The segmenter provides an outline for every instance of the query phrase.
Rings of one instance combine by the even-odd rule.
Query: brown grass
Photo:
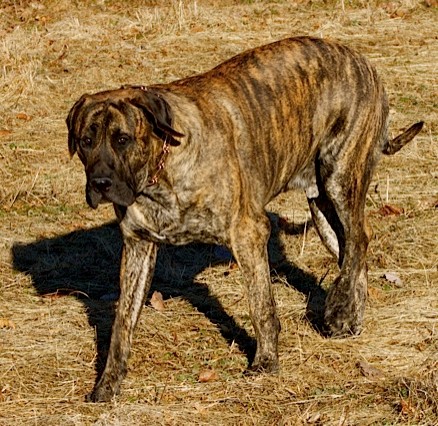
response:
[[[271,1],[134,1],[3,0],[0,9],[0,425],[236,425],[438,425],[438,250],[437,37],[436,1]],[[106,348],[113,302],[101,299],[117,292],[117,272],[120,240],[108,206],[90,212],[84,201],[82,168],[77,159],[68,160],[64,120],[71,105],[82,93],[116,87],[123,83],[148,83],[166,81],[203,71],[241,50],[298,33],[328,37],[357,48],[371,58],[385,79],[392,106],[391,112],[393,133],[421,118],[427,122],[424,132],[402,152],[381,162],[369,192],[368,211],[375,234],[369,251],[370,293],[364,333],[356,339],[334,340],[322,338],[306,318],[306,306],[317,296],[318,282],[328,286],[337,269],[310,225],[303,226],[309,216],[301,193],[284,195],[269,206],[276,231],[271,246],[274,285],[282,327],[280,346],[282,369],[278,376],[247,377],[242,374],[247,364],[246,353],[253,343],[241,276],[223,251],[205,245],[162,249],[154,289],[162,292],[166,301],[163,313],[146,306],[137,329],[128,375],[121,396],[109,404],[85,404],[84,396],[95,383],[96,341],[101,354]],[[200,384],[199,373],[213,369],[218,379]],[[381,278],[387,272],[396,272],[403,283],[395,284]],[[398,208],[398,214],[381,215],[384,204]]]

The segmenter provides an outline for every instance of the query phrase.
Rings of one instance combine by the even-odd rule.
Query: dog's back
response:
[[[187,126],[199,137],[196,126],[209,127],[209,137],[203,140],[203,154],[207,165],[221,160],[217,155],[218,150],[232,151],[239,162],[239,169],[245,172],[251,181],[248,185],[265,188],[265,192],[256,191],[265,203],[278,193],[289,187],[302,187],[306,189],[314,183],[313,169],[316,156],[339,157],[344,150],[363,149],[357,143],[357,134],[367,132],[366,153],[380,153],[386,138],[388,107],[385,92],[374,68],[364,57],[345,46],[315,38],[301,37],[278,41],[240,54],[219,65],[208,72],[158,87],[165,90],[176,113],[176,127],[181,119],[183,132],[187,132]],[[187,123],[194,108],[203,114],[201,120],[197,119],[195,124]],[[188,99],[188,109],[184,108],[183,97]]]

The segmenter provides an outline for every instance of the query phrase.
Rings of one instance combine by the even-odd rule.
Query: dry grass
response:
[[[200,425],[438,425],[438,270],[438,207],[437,10],[435,1],[259,1],[133,1],[3,0],[0,7],[0,396],[0,425],[121,425],[144,424],[169,425],[193,424]],[[418,119],[426,120],[426,129],[407,149],[381,162],[369,193],[368,208],[375,235],[369,251],[370,295],[364,333],[356,339],[324,340],[306,319],[306,309],[318,309],[313,303],[321,281],[324,288],[335,276],[337,268],[323,248],[311,226],[302,226],[308,216],[302,194],[284,195],[269,206],[276,231],[271,248],[276,297],[283,328],[280,343],[282,370],[279,376],[244,377],[243,373],[253,341],[240,274],[222,251],[208,246],[162,249],[154,287],[165,295],[165,312],[146,307],[137,330],[129,371],[121,397],[110,404],[86,404],[83,397],[95,383],[96,339],[100,353],[105,350],[113,303],[100,298],[117,291],[117,269],[120,241],[116,227],[106,224],[114,218],[110,208],[100,207],[97,213],[86,208],[83,192],[84,176],[78,160],[68,160],[64,120],[70,106],[81,94],[126,84],[166,81],[203,71],[241,50],[298,33],[334,38],[358,49],[371,58],[386,81],[390,100],[393,132]],[[402,214],[385,216],[378,212],[385,203],[403,209]],[[200,384],[198,374],[207,369],[216,371],[218,379]],[[403,283],[396,285],[380,278],[387,271],[397,272]]]

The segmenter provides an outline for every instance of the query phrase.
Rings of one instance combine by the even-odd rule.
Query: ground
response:
[[[367,1],[319,1],[193,0],[181,1],[2,0],[0,10],[0,425],[373,425],[438,425],[438,175],[437,4],[435,0]],[[78,158],[68,158],[65,118],[74,101],[83,93],[118,87],[125,83],[147,84],[167,81],[201,72],[245,49],[293,35],[311,35],[341,41],[368,56],[385,81],[391,104],[391,132],[395,134],[420,118],[427,124],[421,134],[397,155],[381,160],[367,197],[367,213],[374,232],[369,251],[369,297],[363,334],[357,338],[336,340],[324,338],[312,324],[312,312],[318,309],[318,297],[336,276],[337,266],[323,247],[312,227],[303,194],[287,193],[268,206],[274,230],[270,246],[272,277],[282,328],[280,340],[281,372],[277,375],[244,376],[253,341],[241,273],[224,248],[198,245],[181,248],[163,247],[152,291],[163,294],[164,304],[147,302],[137,329],[127,376],[120,397],[107,404],[88,404],[83,398],[92,389],[99,366],[97,354],[105,351],[117,287],[120,238],[111,207],[103,206],[92,212],[85,203],[83,170]]]

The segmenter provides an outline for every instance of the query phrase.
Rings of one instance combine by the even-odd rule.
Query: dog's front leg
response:
[[[280,330],[280,323],[277,316],[275,302],[272,291],[268,258],[267,245],[270,234],[270,224],[267,216],[263,215],[256,219],[248,216],[241,219],[237,225],[233,227],[232,236],[232,250],[243,273],[247,284],[250,317],[256,334],[257,348],[250,370],[256,372],[275,372],[279,369],[278,352],[278,338]]]
[[[134,330],[149,290],[152,279],[156,261],[157,245],[149,241],[125,238],[122,255],[120,275],[120,295],[113,325],[109,352],[104,371],[93,391],[88,397],[88,401],[101,402],[108,401],[119,392],[120,385],[127,371],[127,364]]]

